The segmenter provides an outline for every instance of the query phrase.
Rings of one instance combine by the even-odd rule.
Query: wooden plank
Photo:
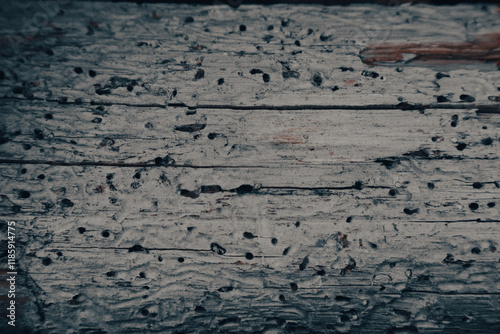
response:
[[[15,221],[18,256],[18,332],[61,333],[413,333],[498,332],[500,216],[499,134],[498,7],[478,3],[439,7],[409,3],[390,7],[370,4],[343,6],[292,5],[194,6],[183,4],[149,4],[75,1],[41,12],[41,2],[6,3],[1,12],[0,105],[0,203],[2,255],[7,252],[7,221]],[[26,31],[26,19],[48,19]],[[0,330],[11,331],[2,321]]]
[[[202,205],[209,215],[217,214],[208,208],[215,206],[223,208],[234,200],[248,217],[258,207],[276,210],[282,200],[291,205],[280,208],[278,216],[317,215],[326,219],[337,211],[345,220],[348,216],[369,214],[368,219],[386,217],[425,217],[429,220],[476,219],[480,217],[494,219],[498,213],[498,208],[491,204],[499,198],[500,187],[497,173],[493,173],[498,162],[487,160],[476,161],[460,160],[410,160],[389,169],[378,163],[364,164],[349,164],[330,166],[290,167],[286,169],[270,168],[196,168],[192,169],[163,167],[131,168],[80,166],[69,167],[17,165],[3,166],[1,183],[5,200],[4,213],[20,211],[28,215],[35,214],[65,215],[69,213],[94,215],[101,211],[128,213],[122,208],[129,208],[131,212],[147,211],[151,212],[172,211],[172,206],[178,208],[181,216],[189,213],[189,209],[182,209],[187,205]],[[304,202],[311,200],[313,211],[301,213]],[[423,212],[408,215],[403,211],[407,207],[413,209],[418,207]],[[245,207],[246,193],[256,207]],[[469,204],[476,201],[480,207],[474,210],[469,209]],[[63,199],[71,201],[73,206],[65,205]],[[233,208],[229,207],[224,214],[230,215]]]
[[[247,169],[172,169],[160,166],[139,169],[118,167],[4,166],[1,175],[14,175],[5,183],[4,200],[19,206],[25,221],[21,225],[31,240],[26,249],[25,265],[30,271],[30,280],[47,296],[43,300],[51,305],[42,313],[51,319],[51,309],[78,314],[89,307],[111,307],[112,317],[83,315],[79,328],[126,328],[145,329],[151,317],[165,320],[155,322],[159,331],[202,326],[224,329],[229,320],[238,318],[233,330],[248,322],[254,330],[269,323],[256,321],[265,304],[267,319],[279,313],[281,329],[299,322],[305,331],[330,329],[384,331],[407,326],[417,320],[425,303],[450,310],[450,304],[461,298],[477,303],[477,308],[466,308],[438,319],[424,317],[418,328],[436,329],[468,328],[478,322],[489,331],[481,317],[495,319],[487,305],[498,302],[496,275],[498,271],[498,207],[486,204],[498,202],[500,190],[492,180],[475,187],[460,168],[477,177],[492,170],[494,162],[476,163],[472,160],[426,161],[405,161],[400,169],[388,169],[380,164],[367,164],[365,174],[386,183],[364,184],[363,189],[314,189],[325,184],[348,188],[362,172],[359,164],[338,166],[340,172],[332,173],[332,167],[295,168],[286,170],[264,169],[257,172]],[[259,190],[249,193],[218,192],[197,194],[197,198],[183,196],[180,189],[197,190],[205,184],[220,185],[222,189],[236,188],[243,183],[263,183]],[[442,177],[430,190],[427,177],[434,174],[437,166],[443,168]],[[56,331],[66,325],[53,319],[42,323]],[[266,180],[283,181],[284,188],[266,188]],[[246,299],[252,305],[244,313],[237,307]],[[378,311],[392,321],[379,324]],[[279,305],[289,305],[293,311],[275,311]],[[30,191],[29,198],[16,198],[20,191]],[[141,187],[119,187],[135,180]],[[411,215],[403,211],[408,207],[421,209]],[[467,206],[472,202],[481,204],[476,211]],[[12,212],[5,218],[14,220],[19,215]],[[17,184],[24,184],[24,190],[12,188]],[[398,189],[394,197],[389,194],[389,189]],[[227,310],[227,317],[217,312],[221,309]],[[297,284],[298,290],[293,292],[290,284]],[[40,201],[53,199],[50,205]],[[28,169],[23,175],[19,167]]]
[[[411,110],[343,109],[307,110],[247,110],[213,109],[191,110],[184,108],[137,108],[121,106],[92,107],[88,106],[56,105],[44,102],[4,101],[3,137],[5,142],[0,155],[1,159],[77,162],[141,163],[150,164],[173,164],[203,166],[279,166],[285,162],[299,165],[330,164],[342,162],[365,161],[371,162],[390,157],[405,159],[412,157],[428,159],[498,159],[498,139],[497,114],[482,114],[473,109],[467,110],[433,109],[423,111]]]
[[[21,15],[30,17],[30,11],[18,11],[0,27],[0,32],[5,40],[7,57],[2,58],[0,65],[5,76],[0,91],[4,96],[78,103],[117,103],[137,105],[217,105],[248,106],[282,106],[284,100],[288,106],[329,105],[396,105],[402,102],[425,105],[449,102],[460,106],[471,104],[473,98],[476,104],[488,104],[499,95],[496,88],[500,78],[496,66],[484,64],[484,59],[470,64],[440,64],[414,63],[411,54],[394,67],[370,67],[360,61],[360,55],[365,48],[380,42],[398,45],[409,42],[433,44],[443,42],[463,43],[473,38],[498,31],[500,22],[494,6],[462,5],[443,7],[438,11],[423,5],[387,7],[368,5],[340,7],[301,6],[300,13],[291,5],[276,5],[273,11],[263,15],[259,6],[244,6],[236,10],[224,6],[198,7],[161,4],[121,4],[113,7],[112,14],[107,9],[108,3],[72,2],[64,8],[64,14],[50,16],[50,26],[34,29],[35,39],[28,42],[21,33]],[[270,77],[268,83],[263,80],[264,73]],[[489,60],[494,63],[498,58],[493,57]],[[363,18],[370,17],[369,25]]]

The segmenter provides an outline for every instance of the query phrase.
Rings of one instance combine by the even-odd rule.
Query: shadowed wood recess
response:
[[[0,6],[0,145],[1,286],[1,333],[389,333],[498,333],[500,328],[500,70],[500,11],[495,4],[480,3],[437,6],[406,1],[323,6],[318,4],[237,4],[233,7],[217,2],[205,5],[91,1],[7,1]],[[4,313],[7,306],[7,224],[16,221],[17,273],[17,327],[8,326]]]

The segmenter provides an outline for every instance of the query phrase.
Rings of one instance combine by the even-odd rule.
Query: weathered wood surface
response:
[[[108,103],[119,103],[137,105],[216,105],[247,106],[265,105],[280,106],[398,104],[402,102],[420,104],[437,104],[437,96],[445,96],[451,104],[468,104],[459,98],[464,94],[473,96],[476,104],[492,104],[488,98],[500,95],[497,88],[500,77],[498,71],[477,71],[494,69],[499,56],[493,57],[490,65],[479,62],[458,65],[450,60],[444,66],[447,76],[437,79],[440,68],[396,66],[412,64],[414,56],[407,54],[406,61],[391,67],[369,68],[360,61],[360,51],[375,43],[462,43],[479,36],[500,31],[498,13],[493,5],[461,5],[453,7],[409,6],[386,7],[374,5],[335,7],[280,5],[264,12],[259,6],[242,6],[236,10],[226,6],[204,6],[142,4],[115,4],[110,11],[108,3],[71,3],[62,15],[54,15],[47,26],[23,30],[23,16],[29,20],[35,16],[26,10],[3,8],[13,18],[2,21],[3,53],[12,57],[2,59],[5,76],[12,80],[3,81],[0,94],[14,98],[25,97],[52,101]],[[499,47],[497,42],[487,46],[490,51]],[[264,83],[263,74],[269,75],[269,81]],[[75,73],[74,68],[82,68],[82,74]],[[25,56],[21,62],[15,51]],[[95,76],[89,78],[89,71],[95,71]],[[250,74],[253,68],[262,72]],[[240,25],[245,25],[245,31],[240,31]],[[27,32],[28,41],[21,31]]]
[[[410,4],[391,7],[363,4],[347,6],[280,5],[269,7],[246,5],[240,7],[118,3],[72,2],[24,42],[21,21],[40,11],[38,7],[10,3],[1,9],[0,34],[3,40],[0,88],[0,214],[3,221],[17,221],[20,259],[19,331],[43,333],[457,333],[497,333],[500,327],[499,246],[500,242],[499,99],[498,45],[473,43],[499,32],[500,19],[496,6],[478,4],[443,7]],[[417,52],[398,62],[393,50],[409,49]],[[421,58],[422,48],[429,48],[427,63]],[[444,61],[438,56],[457,49]]]

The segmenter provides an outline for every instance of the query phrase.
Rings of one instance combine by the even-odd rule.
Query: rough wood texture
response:
[[[66,333],[497,333],[500,327],[500,257],[499,91],[498,46],[474,43],[499,32],[500,20],[496,6],[479,4],[442,7],[409,4],[391,7],[366,4],[348,6],[280,5],[269,7],[246,5],[238,7],[94,2],[72,2],[50,17],[50,21],[27,37],[21,34],[23,17],[32,18],[40,9],[34,5],[9,3],[1,9],[0,34],[3,43],[0,65],[0,213],[4,231],[9,220],[18,222],[17,244],[20,249],[18,332]]]

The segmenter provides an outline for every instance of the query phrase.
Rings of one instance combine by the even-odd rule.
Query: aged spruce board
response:
[[[286,5],[201,6],[74,1],[47,15],[48,22],[22,35],[22,23],[40,14],[40,4],[8,2],[0,8],[2,53],[0,60],[0,211],[3,232],[9,219],[17,221],[20,255],[18,332],[61,333],[497,333],[500,327],[499,234],[500,213],[499,130],[499,14],[496,6],[477,3],[438,7],[410,4],[388,7],[370,4],[344,6]]]

